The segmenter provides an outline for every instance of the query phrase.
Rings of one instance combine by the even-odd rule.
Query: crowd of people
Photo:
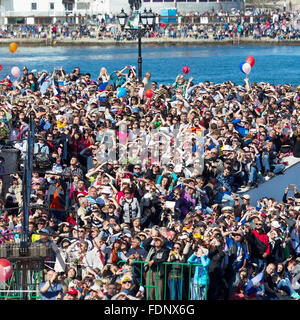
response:
[[[243,11],[233,10],[229,13],[222,10],[216,11],[199,13],[195,12],[182,14],[179,11],[174,21],[169,18],[157,16],[152,29],[143,36],[147,38],[161,38],[165,39],[182,38],[219,40],[242,38],[288,40],[297,40],[300,36],[300,27],[299,10],[292,10],[292,8],[275,9],[256,11]],[[36,25],[9,25],[3,26],[1,34],[3,38],[35,38],[42,39],[46,38],[57,39],[71,39],[75,40],[79,39],[92,38],[100,40],[110,39],[118,41],[121,40],[132,40],[135,38],[121,29],[118,20],[117,15],[100,15],[88,22],[57,22],[53,24],[44,25],[40,24]],[[204,22],[203,18],[208,18]]]
[[[40,299],[120,300],[189,299],[197,300],[238,299],[299,299],[300,253],[299,241],[300,193],[295,186],[288,186],[281,201],[264,197],[255,205],[251,204],[250,194],[239,193],[241,187],[255,187],[258,183],[284,173],[289,158],[300,157],[300,87],[250,82],[247,78],[242,86],[229,81],[219,84],[208,81],[197,83],[184,74],[179,74],[172,84],[164,85],[153,80],[149,71],[140,82],[133,66],[126,66],[118,71],[109,71],[102,67],[96,80],[76,66],[68,75],[64,69],[32,72],[24,66],[20,79],[12,83],[8,77],[1,81],[0,146],[20,152],[16,173],[6,174],[5,165],[1,161],[0,245],[20,243],[24,215],[23,170],[31,124],[34,125],[33,169],[28,222],[29,243],[47,246],[49,254],[43,259],[46,272],[45,279],[39,286]]]

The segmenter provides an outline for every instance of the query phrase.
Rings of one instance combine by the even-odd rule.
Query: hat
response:
[[[245,147],[244,146],[243,151],[248,152],[251,150],[247,147]]]
[[[250,200],[250,195],[249,194],[245,194],[242,196],[240,197],[243,198],[247,200]]]
[[[61,245],[63,242],[67,242],[71,243],[70,239],[66,238],[64,238],[61,240]]]
[[[235,234],[239,235],[243,237],[244,235],[243,231],[241,230],[236,230],[238,231],[234,231],[233,234]]]
[[[132,282],[132,277],[128,275],[126,275],[122,277],[121,282],[123,283],[124,282],[128,282],[126,281],[131,282]]]
[[[84,197],[86,196],[82,193],[78,193],[77,195],[77,199],[79,199],[80,197]]]
[[[163,237],[161,236],[156,236],[152,238],[154,239],[152,240],[160,240],[162,244],[163,245],[165,241]]]
[[[189,238],[189,234],[185,232],[183,233],[182,234],[179,239],[182,240],[188,239]]]
[[[233,151],[233,148],[229,145],[225,145],[222,150],[223,151]]]
[[[222,208],[221,211],[222,213],[229,212],[233,212],[234,210],[234,208],[230,206],[226,206]]]
[[[200,221],[197,225],[200,227],[201,226],[206,228],[207,226],[205,222],[204,221]]]
[[[281,226],[277,220],[274,220],[273,222],[272,220],[271,227],[276,228],[281,228]]]
[[[130,232],[124,232],[123,234],[123,238],[124,237],[132,238],[132,236]]]
[[[101,191],[101,193],[106,194],[111,194],[111,187],[107,186],[104,186]]]
[[[95,284],[94,285],[90,287],[91,292],[92,291],[96,291],[101,290],[101,287],[99,285]]]
[[[78,290],[74,288],[70,288],[67,292],[68,294],[73,295],[77,295],[78,294]]]
[[[147,238],[147,234],[145,232],[141,232],[137,235],[139,236],[143,236]]]
[[[195,238],[199,238],[200,239],[204,237],[202,236],[198,233],[194,233],[193,236]]]
[[[49,235],[50,233],[48,229],[44,228],[42,228],[39,232],[40,235]]]

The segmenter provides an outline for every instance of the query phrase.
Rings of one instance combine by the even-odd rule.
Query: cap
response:
[[[132,238],[132,237],[131,233],[127,232],[126,231],[123,235],[123,237],[125,237]]]
[[[222,150],[223,151],[233,151],[233,148],[229,145],[225,145]]]
[[[157,237],[153,237],[153,240],[159,240],[163,243],[161,244],[164,244],[164,240],[165,241],[163,237],[159,236],[155,236]]]
[[[240,197],[243,198],[247,200],[250,200],[250,195],[249,194],[245,194],[242,196]]]
[[[99,285],[95,284],[94,285],[90,287],[91,292],[92,291],[96,291],[101,290],[101,287]]]
[[[63,242],[67,242],[71,243],[70,239],[66,238],[63,238],[61,242],[61,245]]]
[[[128,275],[126,275],[122,277],[121,281],[122,283],[125,282],[132,282],[132,277]]]
[[[243,237],[244,235],[243,231],[241,230],[236,230],[238,231],[234,231],[233,234],[235,234],[239,235]]]
[[[77,295],[78,294],[78,290],[74,288],[70,288],[67,292],[68,294],[73,295]]]
[[[272,220],[271,227],[276,228],[281,228],[281,226],[277,220],[274,220],[273,222]]]
[[[42,228],[39,232],[40,235],[49,235],[50,233],[48,229],[44,228]]]
[[[229,212],[233,212],[234,210],[234,208],[230,206],[226,206],[222,208],[221,211],[222,213]]]

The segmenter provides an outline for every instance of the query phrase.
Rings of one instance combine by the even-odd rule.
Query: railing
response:
[[[181,263],[173,262],[163,262],[162,264],[164,269],[163,280],[161,277],[160,270],[161,266],[157,265],[155,272],[149,268],[145,271],[145,264],[149,261],[134,261],[132,267],[132,271],[135,277],[137,277],[140,285],[144,286],[147,300],[154,300],[150,298],[155,296],[155,300],[196,300],[201,299],[202,295],[200,288],[196,283],[194,286],[194,280],[193,276],[197,267],[202,268],[205,272],[204,299],[207,300],[208,282],[209,278],[207,270],[200,264]],[[126,261],[123,260],[118,262],[118,264],[126,264]],[[156,282],[154,282],[153,275],[151,272],[155,273]],[[151,289],[155,289],[155,293],[153,296],[153,291]],[[180,273],[176,268],[180,267]],[[160,288],[163,284],[163,290]]]
[[[43,276],[43,272],[37,264],[39,263],[35,261],[36,265],[34,266],[32,261],[29,261],[28,264],[24,263],[12,262],[13,271],[11,276],[6,282],[0,281],[0,300],[6,300],[11,299],[16,300],[37,300],[40,298],[39,293],[39,284],[44,281]]]

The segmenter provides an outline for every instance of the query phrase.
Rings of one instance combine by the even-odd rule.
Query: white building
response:
[[[130,10],[128,0],[0,0],[0,23],[4,24],[19,23],[35,24],[36,23],[44,23],[63,22],[67,20],[72,23],[78,23],[78,16],[96,16],[99,14],[118,14],[122,8],[129,14]],[[220,9],[229,10],[232,8],[241,9],[245,0],[142,0],[141,10],[152,8],[152,12],[159,13],[161,9],[172,9],[177,8],[181,13],[195,11],[200,12]]]
[[[96,15],[100,13],[109,13],[109,8],[110,0],[0,0],[0,18],[2,18],[2,23],[25,23],[29,24],[40,23],[49,23],[59,21],[65,21],[66,17],[70,20],[75,19],[76,16]]]

